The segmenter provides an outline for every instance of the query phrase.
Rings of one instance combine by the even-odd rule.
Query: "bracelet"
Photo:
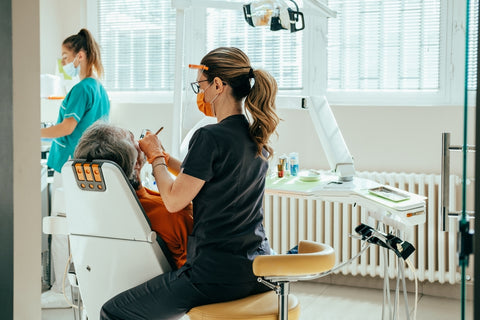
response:
[[[155,164],[152,168],[152,176],[154,172],[154,170],[157,166],[161,166],[162,165],[166,167],[167,169],[168,167],[166,163],[159,163]]]

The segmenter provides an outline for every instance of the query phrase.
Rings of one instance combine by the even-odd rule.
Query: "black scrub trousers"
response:
[[[256,155],[257,147],[248,134],[248,122],[244,115],[234,115],[223,120],[219,123],[200,128],[191,139],[188,153],[182,165],[184,173],[206,181],[204,186],[193,200],[194,227],[188,243],[186,264],[178,270],[160,275],[111,299],[103,306],[100,318],[106,320],[167,319],[177,319],[196,306],[238,299],[249,295],[269,291],[267,287],[258,282],[252,270],[252,264],[255,256],[270,254],[270,250],[263,226],[263,211],[262,207],[266,173],[268,168],[267,160]]]
[[[257,281],[245,283],[231,284],[206,283],[198,284],[191,283],[191,279],[188,275],[188,271],[184,272],[180,270],[163,274],[152,279],[136,287],[118,295],[105,303],[101,311],[101,315],[100,319],[109,320],[168,319],[179,319],[192,308],[197,306],[238,299],[251,295],[271,290]]]

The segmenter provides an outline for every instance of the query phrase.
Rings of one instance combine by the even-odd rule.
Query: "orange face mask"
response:
[[[213,110],[213,106],[212,106],[211,102],[205,102],[204,97],[205,99],[205,90],[201,91],[197,94],[197,104],[198,108],[201,112],[207,116],[211,117],[215,117],[215,114]],[[212,102],[216,99],[218,95],[212,100]]]

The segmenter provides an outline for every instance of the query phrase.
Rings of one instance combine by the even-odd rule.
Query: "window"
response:
[[[247,24],[241,10],[229,10],[207,9],[206,14],[206,52],[221,46],[232,46],[237,47],[244,51],[249,57],[254,68],[263,68],[270,72],[275,78],[278,84],[279,90],[301,90],[303,87],[303,31],[293,33],[283,30],[273,32],[264,27],[258,27],[254,28]]]
[[[250,57],[253,67],[266,69],[276,78],[282,95],[322,94],[327,87],[326,95],[331,104],[364,105],[457,105],[462,103],[465,54],[465,3],[451,0],[329,0],[328,6],[337,12],[337,17],[322,20],[297,1],[306,18],[306,29],[292,34],[285,30],[274,32],[262,27],[253,28],[245,22],[241,8],[243,1],[218,1],[224,9],[238,3],[238,10],[216,9],[205,9],[193,1],[191,10],[187,10],[185,33],[187,45],[184,58],[185,63],[198,62],[205,53],[218,46],[235,46],[241,48]],[[175,11],[170,0],[86,0],[95,9],[94,30],[101,47],[105,71],[105,85],[109,92],[143,91],[172,93],[174,84],[175,56]],[[472,0],[469,21],[469,61],[468,88],[474,91],[476,84],[477,10],[479,0]],[[328,44],[325,29],[328,24]]]
[[[438,90],[440,73],[440,0],[385,1],[381,0],[350,0],[346,1],[336,0],[329,0],[329,6],[338,13],[337,18],[329,20],[328,66],[328,89],[337,90]]]
[[[140,91],[144,92],[173,91],[175,63],[175,23],[176,13],[169,0],[89,0],[89,6],[95,8],[94,26],[89,26],[96,31],[96,37],[101,46],[102,60],[105,70],[104,85],[109,92]],[[301,90],[303,86],[303,37],[304,31],[295,33],[284,31],[271,32],[268,28],[253,28],[245,22],[242,9],[243,2],[233,0],[229,2],[238,2],[238,10],[216,9],[192,9],[192,20],[187,19],[186,30],[192,30],[197,37],[190,42],[196,49],[204,45],[204,50],[196,50],[205,53],[218,46],[235,46],[241,48],[249,57],[253,67],[267,69],[276,79],[280,90]],[[191,54],[187,54],[186,61],[196,61]],[[197,25],[200,21],[200,33]]]
[[[116,91],[172,91],[174,82],[175,52],[175,10],[171,8],[171,1],[139,0],[99,0],[97,5],[98,13],[97,39],[101,47],[102,59],[105,71],[104,85],[109,92]]]

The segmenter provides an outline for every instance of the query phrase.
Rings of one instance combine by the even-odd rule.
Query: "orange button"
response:
[[[92,171],[89,163],[85,163],[84,165],[83,163],[83,167],[85,175],[87,181],[94,181],[93,178]]]
[[[80,181],[85,181],[85,177],[83,171],[81,163],[76,163],[75,166],[75,170],[77,178]]]
[[[92,164],[92,168],[94,179],[96,182],[100,182],[102,181],[100,172],[99,165],[97,164]]]

